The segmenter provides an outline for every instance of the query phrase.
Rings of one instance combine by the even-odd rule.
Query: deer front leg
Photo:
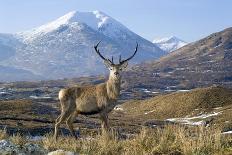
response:
[[[73,128],[73,123],[75,120],[77,115],[76,111],[74,112],[72,112],[74,113],[70,115],[66,121],[66,124],[72,136],[76,138],[74,139],[77,139],[77,135],[76,137],[75,132]]]
[[[101,123],[102,131],[103,133],[108,131],[109,129],[108,118],[108,114],[103,113],[103,114],[100,115]]]

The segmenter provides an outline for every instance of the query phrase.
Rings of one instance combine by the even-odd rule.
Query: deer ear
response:
[[[107,60],[104,60],[104,63],[108,69],[109,68],[111,67],[111,62]]]
[[[125,69],[128,65],[128,61],[126,61],[121,65],[121,69]]]

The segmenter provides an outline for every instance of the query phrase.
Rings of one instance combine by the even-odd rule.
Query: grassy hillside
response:
[[[232,28],[228,28],[224,30],[210,35],[202,39],[187,45],[157,60],[152,61],[134,66],[131,70],[126,73],[125,78],[128,88],[140,87],[145,88],[162,89],[167,89],[167,87],[173,86],[175,90],[184,89],[191,89],[195,88],[213,86],[211,85],[215,84],[228,87],[232,87],[232,72],[231,68],[232,64]]]
[[[128,117],[138,118],[142,120],[154,119],[165,120],[163,119],[182,117],[189,117],[198,116],[203,114],[216,113],[220,113],[220,115],[216,116],[212,123],[222,124],[226,126],[232,128],[232,90],[227,88],[219,87],[210,87],[206,88],[195,89],[191,91],[187,92],[178,92],[165,95],[158,96],[147,100],[140,100],[130,101],[122,105],[123,110],[124,108],[124,113],[128,115]]]

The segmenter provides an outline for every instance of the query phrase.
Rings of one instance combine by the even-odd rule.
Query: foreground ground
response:
[[[56,142],[50,133],[46,134],[43,138],[35,140],[29,139],[26,137],[18,134],[14,136],[9,136],[3,131],[0,132],[0,144],[4,142],[1,139],[9,139],[10,142],[6,142],[14,149],[16,153],[22,152],[26,154],[45,154],[50,151],[61,149],[71,151],[79,154],[92,155],[115,155],[119,154],[132,155],[130,154],[139,155],[147,154],[156,155],[166,154],[171,155],[186,155],[190,154],[198,155],[202,154],[229,155],[232,153],[232,136],[225,134],[221,134],[221,131],[218,129],[202,127],[189,127],[189,128],[177,126],[166,126],[163,128],[158,128],[154,129],[148,128],[144,128],[137,134],[130,138],[125,139],[121,139],[117,132],[113,131],[107,134],[98,134],[94,136],[92,135],[87,137],[79,138],[77,140],[72,137],[66,136],[60,136]],[[0,151],[2,150],[9,154],[15,154],[8,150],[7,151],[6,145],[4,146],[0,146]]]
[[[107,154],[114,154],[117,152],[128,154],[162,154],[174,152],[172,154],[210,154],[213,152],[216,154],[228,154],[232,152],[231,148],[232,144],[231,140],[232,124],[232,90],[221,87],[209,87],[196,89],[189,91],[160,95],[146,100],[133,100],[121,101],[123,104],[118,105],[110,114],[109,118],[111,128],[114,134],[108,138],[103,135],[99,135],[100,123],[98,119],[98,115],[86,116],[78,116],[74,124],[76,128],[77,134],[80,134],[80,138],[77,142],[72,138],[68,136],[69,132],[64,124],[61,127],[60,138],[56,144],[51,138],[53,131],[54,121],[60,112],[59,109],[59,104],[56,98],[56,93],[52,94],[47,89],[48,95],[44,94],[37,90],[29,90],[32,88],[22,88],[16,90],[20,92],[14,94],[30,94],[30,96],[20,99],[14,96],[0,101],[0,128],[5,131],[1,139],[10,136],[10,139],[22,139],[17,141],[27,142],[37,136],[44,136],[37,142],[44,147],[46,146],[46,150],[65,149],[88,154],[94,154],[94,151],[104,155],[104,152],[110,152]],[[25,137],[31,137],[26,140]]]

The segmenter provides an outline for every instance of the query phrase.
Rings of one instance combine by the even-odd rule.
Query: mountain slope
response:
[[[207,121],[211,124],[219,126],[224,127],[225,130],[231,129],[232,125],[231,121],[230,121],[232,117],[231,113],[232,109],[232,90],[227,88],[219,87],[209,87],[205,88],[198,88],[188,92],[179,92],[163,95],[158,96],[145,100],[130,101],[125,103],[120,106],[125,114],[131,114],[130,118],[131,117],[146,121],[154,125],[158,125],[163,122],[157,120],[170,121],[176,123],[192,125],[204,125]]]
[[[45,79],[47,78],[37,75],[36,75],[31,72],[27,70],[19,69],[13,67],[1,66],[0,64],[0,81],[9,82],[15,81],[16,77],[18,79],[16,80],[22,81],[35,80]]]
[[[95,53],[92,46],[101,40],[103,40],[99,47],[101,52],[107,57],[109,58],[114,54],[116,62],[120,53],[124,59],[133,53],[136,44],[136,40],[139,44],[139,52],[130,63],[138,63],[144,61],[158,58],[166,53],[155,45],[134,33],[120,23],[109,16],[99,11],[89,12],[81,12],[73,11],[49,23],[33,29],[15,34],[15,38],[21,45],[16,46],[13,54],[0,62],[1,65],[18,68],[29,71],[37,75],[44,76],[50,79],[67,78],[103,74],[106,70],[100,58]]]
[[[15,35],[9,34],[4,34],[0,33],[0,61],[8,58],[15,55],[16,50],[16,46],[17,46],[21,43],[13,36]]]
[[[163,50],[169,52],[171,52],[180,48],[186,45],[187,43],[184,41],[174,36],[172,36],[167,38],[157,39],[153,40],[154,45],[155,44]]]
[[[166,91],[184,89],[190,89],[198,87],[206,86],[210,86],[214,84],[219,85],[232,86],[232,45],[232,27],[219,32],[212,34],[207,37],[193,43],[191,43],[165,56],[158,60],[143,64],[137,65],[130,71],[126,74],[128,79],[127,84],[129,86],[142,87],[156,89],[160,89]],[[136,79],[136,75],[139,75],[140,78]]]
[[[47,75],[48,78],[75,77],[74,76],[82,75],[97,74],[98,70],[103,70],[104,66],[100,65],[100,59],[96,55],[93,50],[93,46],[98,40],[102,40],[103,43],[100,47],[102,51],[106,51],[107,48],[115,48],[116,45],[114,43],[110,42],[108,38],[92,30],[91,28],[84,24],[78,23],[74,23],[69,25],[63,25],[57,29],[47,33],[46,35],[42,35],[30,41],[30,45],[29,43],[22,47],[18,49],[15,56],[7,60],[7,65],[14,66],[18,66],[21,68],[29,70],[37,74],[43,75]]]

